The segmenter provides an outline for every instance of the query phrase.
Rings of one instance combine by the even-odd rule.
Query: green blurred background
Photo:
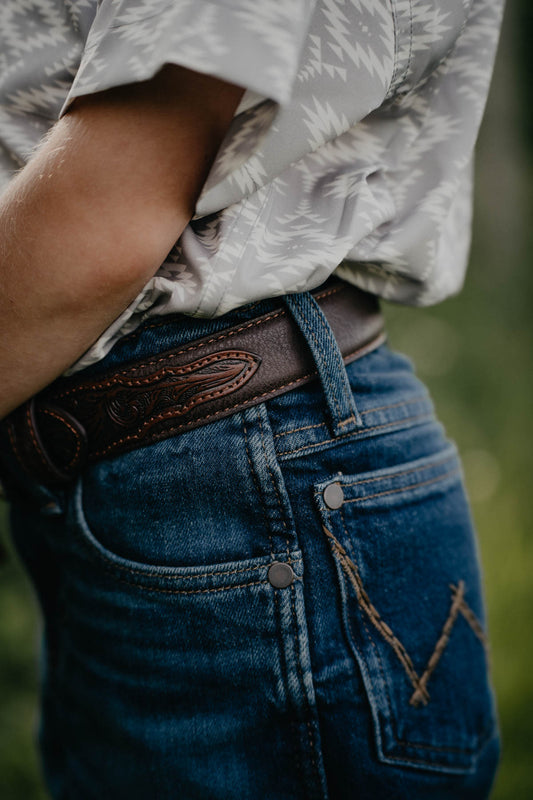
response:
[[[533,351],[533,239],[530,222],[533,212],[533,106],[530,88],[533,78],[532,32],[533,6],[529,0],[509,0],[492,89],[478,147],[474,238],[469,271],[462,294],[428,310],[386,305],[391,345],[413,357],[419,373],[431,389],[440,418],[461,450],[482,552],[492,645],[493,677],[498,697],[503,740],[503,755],[493,800],[531,800],[533,796],[533,639],[530,632],[533,592],[530,572],[533,568],[533,539],[529,534],[533,502],[531,479],[533,468],[533,371],[530,364]],[[45,800],[34,745],[36,724],[38,620],[32,593],[14,555],[0,569],[0,799],[5,800]],[[0,501],[0,538],[11,551],[7,530],[7,505]]]

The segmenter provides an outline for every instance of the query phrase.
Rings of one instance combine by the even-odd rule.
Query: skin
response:
[[[192,217],[197,198],[244,90],[221,80],[169,64],[151,80],[77,98],[0,198],[0,419],[63,373],[131,302],[158,268]]]

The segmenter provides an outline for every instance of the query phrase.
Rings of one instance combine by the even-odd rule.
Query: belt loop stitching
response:
[[[324,313],[310,292],[287,295],[284,299],[312,351],[319,374],[324,383],[327,390],[326,397],[332,420],[332,434],[336,437],[346,432],[346,426],[350,425],[354,428],[362,427],[363,423],[355,404],[347,378],[343,358]],[[345,387],[345,396],[348,406],[351,410],[351,414],[344,419],[338,420],[342,416],[341,405],[337,390],[331,378],[331,371],[323,366],[327,363],[323,357],[323,348],[305,312],[305,299],[308,299],[309,308],[313,311],[329,342],[336,365],[340,370],[340,378]],[[313,339],[316,349],[315,353],[307,338],[307,334]],[[331,406],[330,399],[335,404],[335,410]]]

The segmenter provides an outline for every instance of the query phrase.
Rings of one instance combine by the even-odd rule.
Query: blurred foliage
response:
[[[533,350],[533,197],[530,189],[533,179],[533,108],[530,97],[533,62],[531,47],[533,7],[528,0],[508,4],[495,75],[478,147],[473,250],[463,292],[430,309],[412,309],[387,305],[389,339],[395,348],[410,354],[434,398],[439,416],[460,448],[479,538],[484,571],[492,650],[493,678],[498,698],[503,744],[501,765],[492,800],[530,800],[533,796],[533,764],[530,751],[533,740],[533,681],[531,673],[533,650],[529,616],[533,610],[533,538],[530,531],[533,508],[531,477],[533,470],[533,372],[531,365]]]
[[[493,677],[497,692],[503,736],[503,758],[492,800],[530,800],[533,796],[533,773],[530,745],[533,740],[533,682],[530,675],[533,650],[529,615],[533,609],[533,539],[529,534],[533,505],[531,486],[533,425],[532,418],[533,372],[530,368],[533,340],[533,271],[532,198],[529,190],[533,177],[533,107],[527,100],[533,70],[530,37],[533,10],[528,0],[509,4],[492,91],[478,147],[474,239],[471,262],[463,292],[431,309],[413,309],[386,304],[391,346],[410,355],[434,397],[439,416],[460,448],[479,537],[485,578],[492,649]],[[37,651],[39,625],[31,590],[14,556],[0,570],[0,796],[5,800],[44,800],[34,744],[37,724]],[[7,543],[7,507],[0,503],[0,532]]]
[[[522,105],[520,124],[529,142],[533,142],[533,104],[531,100],[531,87],[533,83],[533,60],[531,52],[531,33],[533,29],[533,5],[530,0],[514,0],[516,10],[516,17],[520,19],[520,24],[516,25],[515,34],[517,69],[516,76],[521,93]],[[529,148],[529,157],[533,156],[533,148]],[[513,0],[507,0],[510,4]]]
[[[39,625],[29,585],[12,553],[8,561],[0,567],[0,797],[4,800],[45,800],[46,796],[40,780],[34,741],[37,722],[36,698],[37,694],[37,669],[36,656]],[[0,502],[0,527],[4,532],[7,528],[7,506]]]

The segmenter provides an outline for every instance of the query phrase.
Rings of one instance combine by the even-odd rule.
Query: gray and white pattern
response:
[[[246,0],[2,0],[0,7],[0,180],[6,184],[14,170],[24,163],[47,130],[77,96],[149,78],[168,62],[218,76],[247,88],[198,201],[196,213],[164,263],[136,300],[74,367],[78,369],[101,358],[120,336],[132,330],[148,316],[179,312],[199,316],[217,316],[253,300],[316,287],[335,271],[346,280],[390,300],[413,305],[433,305],[462,287],[470,240],[472,153],[484,106],[498,37],[503,0]]]

